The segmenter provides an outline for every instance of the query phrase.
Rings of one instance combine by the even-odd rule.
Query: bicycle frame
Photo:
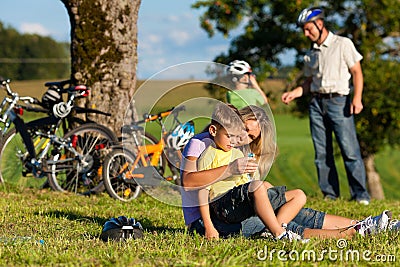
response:
[[[9,84],[10,80],[9,79],[1,81],[1,85],[6,89],[6,95],[0,105],[0,113],[4,111],[0,119],[0,122],[4,124],[4,127],[0,129],[3,136],[13,122],[18,133],[20,134],[27,150],[27,154],[21,154],[19,150],[17,156],[22,160],[25,160],[29,155],[32,159],[36,159],[37,162],[41,162],[45,158],[53,144],[55,144],[62,148],[66,148],[82,161],[82,156],[70,145],[70,141],[62,139],[55,134],[59,128],[64,117],[55,118],[58,121],[51,122],[47,125],[51,126],[51,130],[46,133],[39,132],[35,132],[36,136],[40,136],[34,142],[29,135],[27,125],[20,116],[16,113],[16,109],[22,107],[18,105],[19,101],[23,101],[28,104],[40,104],[40,101],[32,97],[21,96],[17,93],[12,91]],[[69,88],[60,88],[64,94],[68,92],[69,96],[66,106],[72,109],[74,101],[77,97],[86,97],[90,91],[88,87],[81,85],[71,87]],[[62,82],[46,83],[45,86],[54,86],[56,85],[61,87],[67,84],[67,80]],[[39,155],[35,154],[38,149]]]
[[[139,145],[135,132],[133,135],[137,149],[137,155],[135,160],[132,164],[133,167],[129,167],[130,163],[125,163],[120,172],[120,175],[126,171],[125,176],[128,179],[133,179],[137,178],[142,179],[146,177],[145,170],[153,172],[147,167],[154,167],[158,166],[160,158],[166,147],[165,138],[168,134],[162,119],[168,116],[172,113],[173,109],[160,113],[156,115],[148,115],[144,120],[134,123],[139,124],[152,121],[158,120],[161,126],[162,136],[157,144]],[[136,172],[134,171],[142,167],[143,173]],[[150,163],[146,158],[147,155],[151,155]],[[137,167],[140,161],[142,165],[141,167]],[[175,115],[174,119],[179,122],[176,115]],[[178,109],[178,112],[182,110],[184,109]],[[126,169],[129,168],[129,170]]]
[[[1,127],[0,128],[1,134],[4,135],[7,131],[15,119],[17,115],[14,111],[14,110],[17,106],[18,101],[23,101],[29,103],[38,103],[38,100],[32,97],[20,97],[17,93],[12,91],[9,85],[10,81],[8,78],[7,80],[5,80],[1,81],[1,86],[5,87],[6,93],[6,95],[2,101],[0,105],[0,114],[2,113],[4,108],[4,112],[0,118],[0,122],[5,126]]]
[[[153,155],[150,161],[150,166],[157,166],[158,163],[162,154],[163,150],[165,146],[165,143],[163,138],[161,138],[158,144],[139,146],[138,149],[139,152],[137,161],[140,159],[142,163],[145,167],[149,166],[145,158],[145,155]],[[137,162],[134,163],[137,164]]]

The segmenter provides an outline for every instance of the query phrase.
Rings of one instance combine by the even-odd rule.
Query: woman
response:
[[[256,105],[261,106],[268,103],[267,97],[256,81],[256,78],[252,71],[251,67],[246,61],[240,60],[235,60],[230,62],[227,68],[227,72],[233,84],[232,90],[228,90],[226,96],[227,102],[233,105],[237,108],[242,108],[248,105]]]
[[[216,181],[222,180],[234,174],[253,173],[258,170],[263,177],[267,174],[272,164],[276,152],[275,137],[272,123],[263,109],[256,106],[248,106],[239,110],[246,127],[247,136],[243,144],[249,143],[258,163],[251,161],[246,157],[237,159],[228,165],[209,170],[197,171],[196,162],[200,155],[212,142],[208,132],[199,134],[192,138],[183,151],[183,160],[181,173],[183,189],[182,194],[182,205],[185,222],[190,231],[194,231],[204,235],[204,228],[197,201],[198,189]],[[305,208],[301,210],[295,218],[287,224],[287,229],[297,234],[303,238],[320,237],[326,238],[331,237],[339,238],[352,236],[358,233],[364,235],[385,230],[388,226],[391,216],[390,211],[384,211],[381,215],[367,218],[360,222],[344,217],[327,214],[323,212]],[[227,236],[241,232],[246,236],[250,236],[265,232],[265,226],[258,217],[252,217],[239,224],[225,224],[216,220],[214,222],[216,229],[220,232],[220,236]],[[285,192],[275,191],[270,198],[282,198]]]

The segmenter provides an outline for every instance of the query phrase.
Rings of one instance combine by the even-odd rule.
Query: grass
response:
[[[246,239],[239,237],[215,241],[208,241],[198,236],[193,236],[186,233],[181,209],[164,203],[144,193],[131,203],[121,203],[110,198],[106,193],[89,197],[84,197],[45,190],[5,190],[0,186],[0,266],[158,266],[311,266],[367,266],[371,265],[384,266],[398,262],[400,247],[398,233],[385,233],[364,238],[358,236],[347,241],[347,247],[339,249],[336,240],[325,240],[313,239],[308,244],[275,242],[261,239]],[[360,206],[353,202],[348,201],[348,187],[340,157],[337,162],[341,183],[342,198],[334,202],[321,201],[313,159],[313,149],[308,127],[308,120],[298,119],[288,115],[274,115],[278,134],[279,154],[268,178],[271,183],[278,185],[284,184],[291,188],[301,188],[308,194],[308,201],[306,206],[333,214],[359,219],[379,213],[385,209],[390,209],[395,217],[399,219],[400,207],[398,188],[400,184],[400,171],[398,167],[400,151],[388,148],[376,156],[376,166],[380,174],[387,199],[382,201],[373,200],[369,206]],[[104,243],[99,238],[103,224],[110,218],[121,215],[135,218],[141,222],[145,230],[144,238],[121,243]],[[365,254],[370,258],[350,259],[345,256],[356,252]],[[304,259],[300,256],[313,251],[319,259]]]
[[[22,194],[0,193],[0,212],[2,219],[0,231],[0,266],[19,266],[23,265],[36,266],[170,266],[224,266],[315,265],[328,266],[332,264],[340,266],[365,266],[371,264],[368,260],[362,258],[358,261],[348,261],[344,258],[333,260],[334,254],[325,256],[324,260],[310,259],[281,261],[277,254],[279,250],[290,252],[294,255],[312,251],[319,255],[330,249],[345,253],[349,250],[361,252],[370,251],[370,258],[383,255],[397,258],[400,247],[398,234],[386,233],[365,238],[357,237],[347,241],[347,248],[339,250],[335,240],[322,240],[314,239],[307,244],[274,242],[261,239],[246,239],[239,237],[215,241],[208,241],[198,236],[192,236],[187,233],[184,227],[180,208],[164,204],[145,194],[130,203],[117,202],[105,195],[82,197],[75,195],[67,195],[44,190],[40,191],[27,190]],[[103,223],[110,218],[122,215],[133,217],[141,222],[145,230],[144,238],[121,243],[110,242],[104,243],[99,238]],[[394,214],[398,215],[400,211],[399,202],[385,201],[373,201],[369,207],[360,207],[356,203],[339,200],[333,205],[328,202],[322,202],[316,198],[310,198],[307,206],[354,218],[361,218],[386,208],[392,209]],[[263,260],[264,251],[274,251],[271,257]],[[385,265],[375,261],[376,266]]]

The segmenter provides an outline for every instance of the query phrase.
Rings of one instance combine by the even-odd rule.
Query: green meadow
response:
[[[132,202],[124,203],[113,200],[105,193],[86,197],[69,194],[62,194],[48,190],[6,190],[0,186],[0,266],[209,266],[384,266],[389,265],[396,266],[400,260],[399,232],[388,232],[366,237],[357,236],[347,240],[330,240],[312,239],[308,244],[276,242],[264,239],[246,239],[240,236],[227,239],[208,241],[199,236],[190,235],[185,229],[181,208],[163,203],[144,192]],[[305,191],[308,197],[306,206],[333,214],[359,219],[378,214],[385,209],[391,210],[395,218],[399,218],[400,212],[400,170],[399,166],[400,150],[385,148],[376,157],[376,167],[381,177],[386,199],[381,201],[373,200],[369,206],[361,206],[354,202],[350,202],[347,181],[341,158],[337,156],[337,165],[340,177],[342,197],[334,202],[323,201],[318,187],[316,172],[313,161],[313,149],[308,127],[308,120],[296,118],[289,114],[274,114],[279,149],[279,153],[267,179],[273,185],[286,185],[289,189],[300,188]],[[142,223],[145,233],[143,239],[124,242],[102,242],[99,238],[103,224],[111,217],[122,216],[133,217]],[[15,83],[15,88],[20,87],[21,93],[36,94],[39,98],[44,89],[42,80],[28,83]],[[159,109],[168,108],[190,99],[191,95],[186,91],[178,96],[170,95],[159,102]],[[191,90],[198,97],[209,97],[208,93],[197,86]],[[197,132],[206,124],[206,120],[200,120],[196,126]],[[157,134],[158,125],[153,125],[148,129]],[[145,95],[151,98],[151,91],[147,91]],[[185,116],[191,117],[190,109]],[[160,82],[162,87],[167,85]],[[197,112],[201,112],[201,106]]]

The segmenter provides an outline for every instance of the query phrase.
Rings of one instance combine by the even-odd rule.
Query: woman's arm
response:
[[[197,171],[197,167],[196,160],[199,158],[191,156],[187,156],[183,162],[182,167],[183,168],[181,180],[185,190],[195,190],[224,179],[233,175],[245,173],[253,173],[257,170],[258,166],[254,158],[245,157],[237,159],[228,165],[226,165],[212,169],[207,170]]]
[[[255,75],[250,75],[249,80],[250,78],[250,82],[253,88],[257,90],[263,98],[266,105],[268,103],[268,99],[266,95],[259,85],[256,79]]]
[[[187,156],[183,162],[182,167],[183,168],[181,180],[185,190],[195,190],[208,185],[215,182],[220,178],[222,179],[230,176],[225,174],[227,171],[228,165],[223,166],[213,169],[197,171],[197,164],[196,162],[198,158],[193,156]]]

